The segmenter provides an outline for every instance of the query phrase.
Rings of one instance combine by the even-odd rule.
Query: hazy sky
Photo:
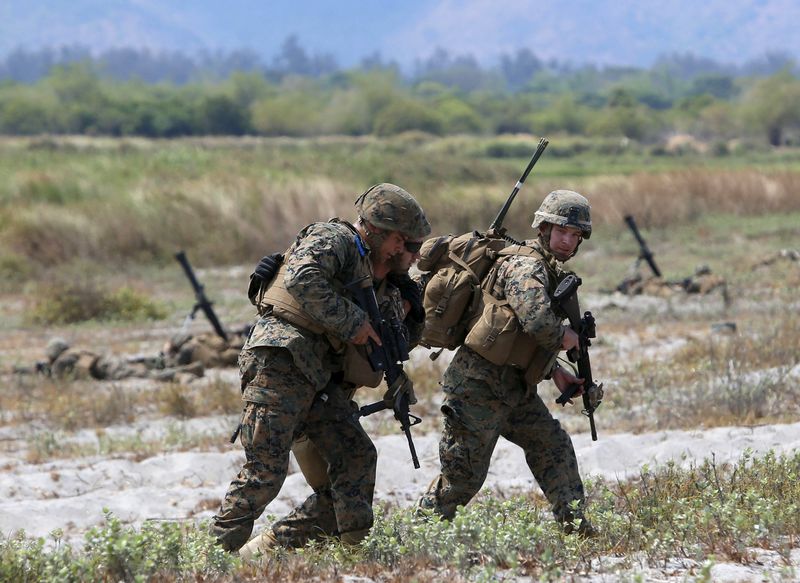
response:
[[[312,53],[331,53],[346,66],[377,50],[385,58],[408,64],[442,46],[452,54],[472,54],[485,62],[526,47],[542,58],[585,62],[648,65],[662,53],[690,53],[736,64],[777,50],[800,56],[800,0],[338,0],[334,1],[312,0],[61,0],[0,0],[0,55],[21,44],[34,49],[47,45],[83,43],[100,50],[119,45],[181,50],[251,48],[267,58],[273,56],[287,36],[294,33]]]

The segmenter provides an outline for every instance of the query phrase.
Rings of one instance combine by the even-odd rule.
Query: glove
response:
[[[255,267],[253,275],[258,277],[265,283],[269,283],[274,277],[278,271],[284,259],[284,255],[280,253],[274,253],[270,255],[264,256]]]
[[[403,394],[408,394],[409,406],[418,403],[413,388],[413,383],[409,377],[403,372],[387,390],[382,398],[388,407],[394,408],[396,403]]]
[[[259,297],[262,292],[270,283],[277,273],[284,258],[284,255],[280,253],[273,253],[262,258],[256,266],[254,271],[251,275],[248,290],[248,297],[253,305],[258,305]]]
[[[423,322],[425,318],[425,313],[422,298],[422,291],[419,285],[406,273],[398,273],[390,272],[387,277],[391,284],[397,287],[403,300],[407,300],[412,308],[408,315],[414,322],[419,323]]]

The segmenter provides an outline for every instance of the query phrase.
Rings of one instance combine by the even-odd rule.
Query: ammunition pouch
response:
[[[378,387],[383,379],[383,371],[374,371],[367,357],[365,346],[357,346],[349,343],[345,345],[344,354],[344,381],[359,386],[371,387],[372,388]]]
[[[501,366],[511,366],[525,371],[525,380],[529,387],[537,385],[554,364],[557,354],[544,349],[537,344],[533,337],[523,331],[514,313],[505,300],[499,300],[484,292],[484,302],[482,311],[472,325],[464,343],[468,347],[491,363]]]

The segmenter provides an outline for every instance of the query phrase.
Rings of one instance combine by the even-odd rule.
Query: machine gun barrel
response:
[[[640,233],[632,215],[627,215],[623,218],[632,232],[640,248],[640,258],[645,260],[656,277],[661,277],[661,272],[655,262],[654,257]]]
[[[217,334],[228,343],[228,337],[213,309],[212,304],[207,298],[205,294],[203,285],[199,283],[184,251],[181,251],[175,254],[175,258],[181,265],[194,291],[196,299],[196,303],[192,312],[192,317],[198,309],[201,309],[211,324]]]

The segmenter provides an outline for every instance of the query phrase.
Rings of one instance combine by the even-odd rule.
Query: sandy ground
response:
[[[26,463],[22,445],[37,429],[28,427],[26,436],[17,435],[18,426],[0,426],[0,441],[7,442],[0,454],[0,534],[7,536],[24,529],[27,535],[47,537],[56,529],[61,529],[65,540],[79,545],[88,529],[103,522],[106,509],[126,523],[137,526],[148,520],[198,521],[209,518],[216,510],[228,484],[244,460],[239,445],[225,445],[237,416],[216,416],[180,421],[164,419],[136,421],[132,425],[104,428],[105,435],[136,436],[145,441],[155,441],[176,426],[188,434],[204,434],[220,445],[141,458],[126,454],[62,459],[40,464]],[[792,453],[800,447],[800,423],[743,427],[729,427],[700,431],[662,431],[638,434],[614,433],[599,420],[600,441],[592,443],[587,432],[572,435],[583,477],[598,476],[612,480],[637,474],[645,464],[656,466],[672,461],[685,467],[713,456],[718,463],[737,461],[745,451]],[[403,434],[374,437],[379,454],[376,501],[405,506],[413,504],[438,472],[438,434],[426,423],[427,433],[414,435],[422,468],[414,471]],[[518,448],[500,439],[484,489],[506,495],[537,488]],[[686,342],[688,335],[660,329],[660,333],[617,330],[596,353],[613,352],[616,358],[666,353]],[[781,570],[787,568],[775,552],[759,551],[757,565],[715,564],[710,575],[714,582],[779,580]],[[311,493],[292,459],[290,473],[280,493],[255,526],[259,530],[303,500]],[[650,298],[624,299],[615,294],[590,298],[593,309],[659,313],[670,307],[664,300]],[[643,566],[624,578],[632,580],[641,574],[642,580],[677,581],[698,576],[700,565],[677,561],[656,571]],[[6,336],[8,346],[0,347],[7,360],[26,349],[25,345],[43,346],[47,337],[42,333],[21,343]],[[134,330],[128,344],[145,353],[154,350],[155,340],[167,336],[164,331],[142,335]],[[97,431],[85,430],[67,437],[70,441],[91,444],[98,442]],[[678,305],[683,312],[704,306],[700,302],[688,301]],[[792,552],[793,569],[800,574],[800,549]],[[236,370],[220,372],[225,382],[236,383]],[[604,572],[613,572],[614,557],[603,558]],[[708,334],[708,323],[692,327],[695,333]],[[593,581],[618,580],[600,575],[586,579]],[[795,367],[790,377],[800,381],[800,367]],[[415,350],[414,359],[426,356]]]
[[[85,531],[102,522],[105,508],[126,522],[137,526],[148,520],[199,520],[210,517],[244,458],[239,447],[231,446],[227,451],[213,452],[204,451],[167,453],[138,461],[133,459],[90,457],[33,465],[8,457],[0,458],[0,531],[7,536],[23,528],[27,534],[46,537],[55,529],[63,529],[66,540],[79,545]],[[615,479],[637,474],[644,464],[659,465],[671,460],[685,466],[712,456],[719,463],[738,460],[747,449],[757,454],[769,451],[792,453],[800,446],[800,423],[781,425],[718,428],[706,431],[665,431],[635,435],[626,433],[604,434],[594,444],[587,433],[573,437],[582,475]],[[437,434],[431,433],[415,438],[421,469],[413,470],[404,435],[381,436],[375,439],[379,454],[376,500],[404,506],[412,505],[438,471]],[[536,488],[519,449],[501,438],[484,488],[508,494]],[[759,551],[759,564],[746,566],[732,563],[715,564],[711,571],[712,580],[729,582],[774,580],[786,566],[776,552]],[[303,500],[311,492],[292,460],[291,471],[278,497],[269,506],[255,528],[259,530]],[[698,571],[701,566],[690,561],[679,561],[657,570],[644,566],[634,570],[646,580],[679,581]],[[192,420],[223,433],[230,427],[231,419],[216,418]],[[614,557],[603,558],[602,572],[614,573]],[[791,557],[795,573],[800,567],[800,549],[793,550]],[[615,581],[617,575],[590,575],[590,581]]]
[[[105,508],[126,522],[136,525],[151,519],[198,520],[212,516],[217,502],[244,459],[239,446],[230,446],[227,450],[218,452],[201,451],[168,453],[143,459],[88,457],[32,465],[11,457],[0,458],[0,530],[5,536],[23,528],[28,535],[46,536],[55,529],[62,529],[67,539],[77,543],[87,529],[102,522]],[[638,473],[644,464],[660,465],[670,460],[685,466],[713,456],[718,463],[737,460],[747,449],[757,454],[770,451],[791,453],[800,447],[800,422],[795,424],[718,428],[705,431],[665,431],[635,435],[627,433],[601,434],[600,441],[592,443],[588,434],[577,434],[573,439],[582,473],[586,477],[623,478]],[[412,505],[438,471],[437,436],[436,432],[416,437],[415,441],[422,468],[413,470],[404,435],[381,436],[374,439],[379,453],[376,499],[403,506]],[[495,453],[485,488],[507,494],[536,488],[520,449],[501,439]],[[278,497],[268,507],[257,528],[269,523],[271,515],[281,515],[308,496],[310,490],[292,460],[290,473]],[[192,419],[192,424],[223,437],[232,422],[231,418]]]

